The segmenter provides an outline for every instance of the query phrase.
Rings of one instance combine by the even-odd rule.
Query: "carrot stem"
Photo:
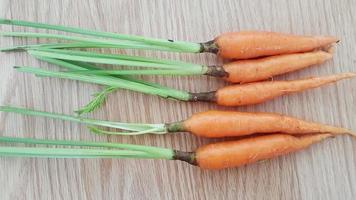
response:
[[[25,51],[31,49],[52,49],[79,48],[113,48],[117,47],[115,45],[95,43],[86,43],[76,42],[72,42],[70,43],[47,43],[39,44],[23,45],[8,47],[0,48],[1,53],[2,52],[17,51]]]
[[[157,69],[151,70],[143,70],[139,69],[137,70],[85,70],[69,71],[70,73],[88,75],[104,75],[108,76],[113,75],[192,75],[199,74],[197,75],[203,74],[200,72],[195,72],[188,69],[186,70],[176,69],[171,70],[169,69],[155,70]]]
[[[103,58],[112,59],[122,60],[135,61],[150,63],[161,64],[165,64],[168,66],[176,66],[173,68],[194,67],[192,68],[200,66],[202,65],[189,63],[177,60],[161,59],[146,57],[134,56],[118,54],[109,54],[92,52],[84,51],[73,50],[55,49],[44,49],[38,48],[31,51],[48,52],[53,54],[48,54],[54,56],[57,54],[62,55],[71,55],[89,57]],[[85,59],[84,62],[89,62]],[[76,60],[78,61],[82,61],[84,60]],[[110,64],[108,63],[103,63],[106,64]]]
[[[80,123],[82,124],[98,126],[123,130],[130,131],[128,132],[116,132],[113,134],[120,135],[137,135],[149,133],[154,134],[164,134],[168,132],[165,124],[154,124],[132,123],[125,123],[115,122],[85,118],[77,116],[66,115],[62,114],[39,111],[22,108],[7,106],[0,106],[0,111],[4,112],[8,112],[21,114],[34,116],[38,116],[69,121]]]
[[[174,89],[170,89],[166,87],[161,87],[158,85],[152,86],[154,85],[148,85],[133,81],[111,77],[106,76],[84,75],[77,74],[66,72],[55,72],[36,68],[30,67],[15,67],[15,69],[19,71],[28,73],[32,73],[36,75],[49,77],[62,78],[81,81],[86,82],[99,84],[109,86],[117,87],[147,94],[156,95],[160,96],[164,98],[172,98],[177,100],[188,101],[191,99],[191,94],[185,91],[178,90]]]
[[[43,49],[35,49],[33,50],[28,50],[29,54],[38,57],[67,60],[72,61],[88,62],[106,64],[114,64],[130,66],[148,67],[153,68],[159,68],[157,69],[152,69],[144,70],[140,69],[136,70],[80,70],[69,71],[69,72],[79,74],[107,75],[202,75],[208,73],[209,67],[204,65],[194,64],[178,61],[172,60],[158,59],[134,56],[121,55],[113,54],[106,54],[90,52],[81,51],[65,50]]]
[[[154,45],[164,47],[168,47],[173,50],[196,53],[201,51],[201,45],[196,43],[180,41],[176,41],[163,39],[159,39],[147,37],[139,36],[135,35],[121,34],[106,32],[97,31],[79,28],[73,27],[67,27],[58,25],[54,25],[25,21],[18,20],[2,19],[0,17],[0,24],[6,24],[11,25],[31,27],[36,28],[61,31],[80,34],[84,35],[88,35],[98,37],[113,38],[111,39],[125,40],[138,42],[149,45]]]
[[[101,106],[105,100],[106,97],[109,93],[114,91],[120,89],[119,87],[109,86],[109,87],[100,92],[96,94],[95,93],[94,99],[91,100],[87,105],[80,109],[75,112],[81,115],[81,114],[88,113],[93,111]],[[98,69],[97,67],[91,64],[83,62],[71,61],[66,61],[55,59],[43,57],[37,57],[38,59],[63,67],[67,69],[74,70],[94,70]],[[164,89],[170,90],[172,88],[165,87],[158,84],[153,83],[133,78],[128,76],[118,75],[112,78],[118,78],[118,80],[124,79],[130,81],[134,82],[148,86],[157,87]]]
[[[146,146],[140,145],[136,145],[120,143],[97,142],[82,141],[60,140],[54,140],[36,139],[28,138],[6,137],[0,137],[0,142],[5,143],[21,143],[25,144],[44,145],[68,146],[83,147],[97,147],[104,148],[125,149],[131,151],[143,152],[149,154],[156,156],[158,158],[164,158],[169,159],[173,157],[171,149],[156,147]]]
[[[34,157],[39,158],[37,157],[54,158],[145,158],[149,159],[154,157],[144,152],[135,151],[121,150],[106,150],[84,149],[77,149],[55,148],[21,147],[0,147],[0,155],[6,157]]]
[[[2,36],[9,37],[15,37],[36,38],[57,39],[88,43],[90,44],[92,43],[97,44],[108,45],[112,45],[116,47],[116,48],[135,49],[155,50],[164,51],[171,51],[182,52],[178,49],[173,49],[166,47],[162,46],[158,46],[146,44],[141,43],[133,41],[122,41],[106,39],[88,38],[73,36],[54,34],[43,33],[23,32],[0,32],[1,37]]]

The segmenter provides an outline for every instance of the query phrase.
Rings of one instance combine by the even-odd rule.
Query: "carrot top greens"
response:
[[[0,146],[0,156],[21,157],[35,157],[58,158],[134,158],[157,159],[166,159],[170,160],[174,159],[174,150],[165,148],[138,145],[114,143],[102,142],[92,142],[64,140],[53,140],[37,139],[27,138],[5,137],[0,137],[0,143],[20,144],[45,145],[54,145],[57,147],[30,147],[8,146]],[[57,146],[72,147],[81,147],[79,148],[67,148],[59,147]]]
[[[109,64],[129,66],[135,66],[165,69],[195,70],[201,73],[202,67],[204,66],[197,64],[193,64],[180,61],[162,59],[158,59],[145,57],[134,56],[114,54],[107,54],[91,52],[86,51],[82,51],[55,49],[31,49],[27,52],[32,55],[37,56],[59,59],[77,61],[87,62],[92,63]]]
[[[33,110],[22,108],[6,106],[0,106],[0,111],[5,112],[17,113],[27,115],[44,117],[58,119],[75,122],[84,124],[89,125],[89,129],[93,131],[94,133],[103,134],[127,135],[137,135],[149,133],[154,134],[164,134],[169,133],[165,124],[155,124],[133,123],[125,123],[115,122],[100,120],[85,118],[84,117],[67,115]],[[122,132],[114,132],[104,131],[96,127],[97,126],[102,127],[119,129]]]
[[[3,24],[28,27],[44,29],[61,31],[78,34],[82,35],[91,36],[102,38],[110,38],[108,39],[102,39],[90,38],[71,36],[66,36],[54,34],[32,33],[18,33],[14,32],[10,33],[1,33],[5,36],[46,38],[59,39],[74,41],[84,42],[88,44],[109,45],[114,48],[123,48],[142,49],[146,49],[168,51],[185,52],[189,52],[196,53],[201,51],[201,44],[189,42],[168,40],[164,39],[159,39],[147,37],[132,35],[97,31],[79,28],[71,27],[67,27],[58,25],[54,25],[32,22],[18,20],[2,19],[0,17],[0,24]]]
[[[88,82],[92,82],[92,80],[97,80],[99,81],[106,80],[106,88],[102,91],[94,95],[94,99],[88,104],[84,107],[78,110],[77,113],[80,114],[88,113],[96,109],[101,106],[104,102],[108,94],[118,89],[122,88],[137,91],[141,91],[147,94],[153,94],[158,95],[165,98],[170,98],[182,100],[188,100],[191,98],[191,94],[183,91],[177,90],[157,84],[133,78],[129,76],[120,75],[114,76],[102,76],[82,75],[73,73],[65,72],[54,72],[32,68],[22,68],[23,71],[29,72],[35,70],[37,75],[48,75],[47,72],[51,74],[52,76],[60,78],[65,78],[62,76],[68,76],[75,80],[83,80],[77,78],[84,78]],[[98,70],[98,67],[88,63],[77,61],[67,61],[45,57],[34,56],[39,59],[59,66],[69,70]]]
[[[111,77],[107,76],[85,75],[78,74],[66,72],[58,72],[46,70],[41,69],[32,67],[20,67],[16,66],[15,69],[18,71],[23,72],[32,73],[36,75],[41,76],[60,78],[83,81],[84,82],[94,83],[103,85],[126,89],[143,93],[147,94],[156,95],[160,96],[164,98],[170,98],[178,100],[188,101],[191,99],[191,95],[187,92],[175,89],[171,89],[164,87],[150,85],[146,85],[138,82],[127,80],[129,79]]]

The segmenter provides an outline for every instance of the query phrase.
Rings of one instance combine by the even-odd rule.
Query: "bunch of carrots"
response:
[[[77,115],[67,115],[1,105],[0,111],[65,120],[86,124],[91,131],[98,134],[126,135],[163,134],[181,132],[189,132],[197,136],[212,138],[235,137],[250,135],[250,138],[205,145],[192,152],[186,152],[164,148],[126,144],[34,139],[26,138],[0,137],[0,142],[42,145],[47,145],[47,147],[31,147],[5,146],[0,147],[0,155],[5,156],[65,158],[135,158],[181,160],[205,169],[220,169],[239,166],[300,150],[322,140],[336,135],[347,134],[356,136],[356,133],[346,129],[307,121],[274,113],[247,113],[215,110],[198,113],[183,121],[158,124],[147,124],[116,122],[91,119],[81,116],[93,111],[103,104],[107,95],[118,89],[126,89],[147,94],[184,101],[206,101],[225,106],[241,106],[261,103],[279,96],[318,87],[344,79],[356,77],[356,73],[352,72],[298,80],[284,81],[269,81],[272,77],[302,69],[313,65],[320,64],[332,58],[332,48],[338,41],[336,37],[322,36],[300,36],[268,32],[241,32],[225,33],[208,42],[198,43],[151,38],[139,36],[104,32],[24,21],[0,19],[0,24],[28,27],[60,31],[77,34],[76,36],[69,35],[27,32],[0,32],[0,35],[10,37],[23,37],[57,39],[66,42],[35,44],[1,48],[2,52],[24,51],[40,60],[54,64],[66,70],[52,71],[32,67],[16,66],[17,71],[30,73],[43,77],[61,78],[99,84],[106,87],[95,95],[94,99],[85,106],[76,111]],[[117,48],[151,50],[193,53],[213,53],[230,61],[220,66],[216,65],[211,66],[189,63],[180,61],[114,54],[107,54],[82,50],[89,48]],[[205,91],[198,94],[167,87],[135,78],[134,75],[205,75],[220,78],[232,84],[214,91]],[[130,67],[126,69],[106,70],[101,64],[119,65]],[[117,131],[108,131],[101,128],[113,128]],[[261,133],[266,134],[262,136],[252,136]],[[63,147],[48,147],[48,145],[55,145]],[[73,146],[81,148],[68,148],[68,146]]]

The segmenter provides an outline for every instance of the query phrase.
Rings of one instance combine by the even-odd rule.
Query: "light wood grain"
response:
[[[356,199],[356,140],[346,136],[329,140],[316,145],[307,150],[268,161],[234,169],[218,171],[204,171],[180,162],[168,161],[99,159],[95,160],[59,159],[22,159],[0,158],[0,199],[351,199]],[[37,1],[33,0],[0,0],[0,17],[12,18],[83,27],[101,30],[191,41],[206,41],[223,32],[253,29],[287,32],[298,34],[327,34],[339,36],[343,41],[338,45],[334,60],[322,65],[280,77],[278,79],[289,79],[340,72],[355,71],[356,59],[356,14],[356,1],[352,0],[297,0],[293,1],[281,0],[223,0],[218,1],[206,0],[159,0],[155,1],[143,0],[104,1],[86,0]],[[14,72],[12,65],[27,65],[53,69],[57,67],[41,63],[23,53],[2,54],[0,56],[0,105],[10,104],[50,111],[69,113],[88,102],[90,95],[99,90],[100,86],[64,80],[41,78]],[[349,80],[318,89],[284,97],[260,105],[228,109],[246,111],[266,111],[283,113],[306,119],[345,127],[356,130],[356,80]],[[0,134],[8,136],[23,136],[41,138],[75,139],[122,142],[170,147],[185,150],[192,150],[201,145],[215,140],[200,139],[184,133],[164,136],[116,137],[101,137],[90,134],[83,126],[73,123],[1,113],[0,118]],[[106,106],[93,114],[95,118],[132,122],[157,122],[181,120],[196,112],[211,109],[227,109],[204,103],[181,103],[126,91],[120,91],[110,96]],[[221,81],[204,77],[148,77],[147,79],[178,88],[193,91],[203,91],[212,90],[225,84]],[[116,52],[179,59],[200,63],[212,63],[217,62],[213,55],[195,55],[121,50]],[[0,38],[1,46],[39,42],[34,40]],[[25,28],[2,26],[1,30],[25,30]]]

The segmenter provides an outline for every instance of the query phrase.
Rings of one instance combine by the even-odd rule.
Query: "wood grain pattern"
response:
[[[22,159],[0,158],[0,199],[7,199],[356,199],[356,140],[349,137],[339,137],[318,144],[307,150],[272,160],[243,167],[219,171],[204,171],[180,162],[167,161],[98,159],[94,160],[60,159]],[[339,36],[343,41],[337,46],[335,58],[323,65],[283,76],[277,79],[292,79],[315,75],[324,75],[339,72],[355,71],[356,59],[355,45],[356,41],[356,14],[356,1],[352,0],[297,0],[293,1],[283,0],[243,0],[239,1],[229,0],[214,1],[210,0],[158,0],[154,1],[142,0],[103,1],[87,0],[59,0],[55,1],[17,0],[0,0],[0,17],[29,20],[58,24],[69,25],[116,32],[194,41],[207,41],[222,32],[253,29],[287,32],[299,34],[327,34]],[[41,79],[33,76],[14,72],[12,65],[26,65],[52,69],[57,67],[39,62],[23,53],[2,54],[0,56],[0,104],[18,105],[50,111],[69,113],[88,102],[90,95],[99,90],[100,86],[71,81],[45,78]],[[349,80],[333,85],[274,100],[260,105],[229,109],[244,111],[266,111],[282,113],[306,119],[345,127],[356,130],[356,80]],[[78,139],[134,143],[178,148],[184,150],[190,150],[214,140],[200,139],[184,133],[162,136],[118,137],[101,137],[92,135],[82,126],[73,123],[0,113],[0,134],[8,136],[24,136],[42,138]],[[126,91],[120,91],[110,96],[106,106],[93,114],[95,118],[135,122],[151,122],[174,121],[183,119],[195,112],[211,109],[227,109],[204,103],[181,103]],[[204,77],[147,77],[151,80],[173,87],[193,91],[208,91],[223,85],[222,81]],[[119,50],[120,53],[180,59],[200,63],[214,63],[217,59],[211,55],[197,55]],[[1,46],[39,42],[38,40],[0,38]],[[25,28],[2,26],[1,30],[25,30]]]

